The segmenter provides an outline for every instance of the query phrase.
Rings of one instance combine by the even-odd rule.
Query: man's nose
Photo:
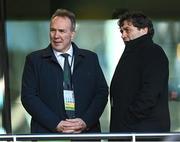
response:
[[[58,31],[56,31],[54,35],[55,38],[56,36],[56,38],[60,36],[60,32]]]
[[[125,32],[122,32],[121,35],[122,39],[123,38],[126,36]]]

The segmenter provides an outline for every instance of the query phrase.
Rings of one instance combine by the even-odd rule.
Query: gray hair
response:
[[[71,25],[71,30],[74,31],[75,31],[76,26],[76,22],[75,15],[74,13],[65,9],[57,9],[53,15],[52,14],[51,21],[54,17],[58,16],[61,17],[66,17],[70,19],[71,23],[72,27]]]

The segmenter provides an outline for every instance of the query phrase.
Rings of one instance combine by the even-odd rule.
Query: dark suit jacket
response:
[[[111,132],[168,132],[170,129],[170,122],[168,104],[168,76],[169,72],[168,65],[168,60],[163,50],[159,46],[154,43],[149,35],[145,35],[127,43],[127,44],[120,60],[115,71],[111,84],[110,88],[111,104],[111,122],[110,126]]]
[[[23,105],[27,111],[32,117],[31,124],[31,133],[47,133],[56,132],[55,128],[61,120],[67,119],[64,108],[63,95],[63,73],[62,69],[57,60],[52,50],[52,48],[50,45],[45,49],[36,51],[27,56],[24,69],[22,81],[22,94],[21,99]],[[74,57],[74,68],[72,78],[73,85],[74,89],[75,99],[75,112],[76,118],[80,118],[84,120],[89,130],[85,132],[100,132],[100,128],[99,119],[104,109],[107,102],[108,94],[108,88],[102,71],[99,64],[98,59],[96,54],[88,50],[80,49],[72,42],[73,47]]]

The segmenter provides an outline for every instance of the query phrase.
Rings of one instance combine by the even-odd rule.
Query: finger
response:
[[[79,121],[76,119],[66,119],[67,122],[74,122],[72,123],[77,122]]]
[[[69,127],[75,125],[73,124],[75,123],[66,121],[61,125],[64,127]]]
[[[74,133],[74,130],[64,130],[61,132],[66,133]]]
[[[76,133],[81,133],[82,131],[83,130],[80,130],[72,132],[74,133],[78,134]]]

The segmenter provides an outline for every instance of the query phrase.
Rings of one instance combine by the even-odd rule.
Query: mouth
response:
[[[129,41],[129,38],[123,38],[124,41]]]
[[[52,43],[55,47],[60,46],[63,44],[61,42],[54,42]]]
[[[63,42],[61,41],[53,41],[54,44],[61,44]]]

